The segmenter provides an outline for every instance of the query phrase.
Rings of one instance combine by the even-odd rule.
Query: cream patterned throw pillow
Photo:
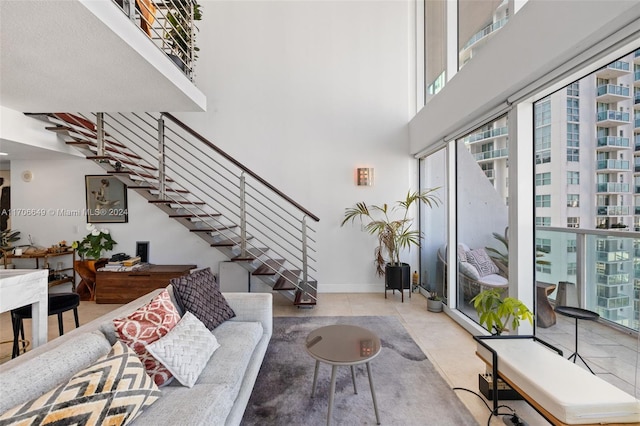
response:
[[[147,351],[166,367],[181,384],[190,388],[193,386],[215,350],[220,347],[215,336],[207,329],[201,321],[190,312],[186,312],[178,324],[165,336],[146,347]]]

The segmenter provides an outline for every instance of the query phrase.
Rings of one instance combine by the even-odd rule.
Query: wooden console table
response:
[[[152,265],[142,269],[124,272],[102,271],[97,271],[96,276],[96,280],[95,299],[96,303],[109,303],[122,304],[127,303],[156,289],[166,287],[169,283],[170,279],[188,274],[190,270],[196,268],[196,265]]]

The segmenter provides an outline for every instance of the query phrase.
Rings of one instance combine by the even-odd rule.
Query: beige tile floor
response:
[[[484,372],[485,366],[475,354],[475,345],[471,335],[445,314],[427,312],[425,297],[415,293],[410,299],[405,292],[405,302],[401,303],[399,294],[390,294],[386,300],[383,293],[343,293],[339,294],[321,294],[319,304],[314,309],[298,309],[280,295],[274,295],[274,316],[347,316],[370,315],[392,315],[399,319],[445,380],[453,387],[461,387],[478,392],[478,374]],[[624,365],[614,363],[610,355],[602,355],[606,351],[620,352],[611,344],[617,340],[612,338],[608,329],[583,330],[586,346],[587,360],[596,362],[597,373],[606,377],[614,377],[613,382],[620,382],[615,373],[619,369],[629,370],[632,365],[635,373],[635,338],[622,339],[625,349],[623,355]],[[481,425],[486,425],[490,414],[489,410],[478,396],[466,391],[455,391]],[[558,327],[544,331],[554,342],[573,349],[573,322],[559,318]],[[8,313],[2,313],[0,320],[0,362],[5,362],[10,358],[12,335]],[[82,302],[79,307],[80,323],[86,323],[120,306]],[[546,421],[523,401],[503,401],[531,425],[548,425]],[[58,330],[56,317],[49,317],[49,339],[57,338]],[[601,336],[604,332],[609,336],[604,345],[587,343],[590,336]],[[65,331],[74,328],[73,315],[69,312],[64,314]],[[490,425],[503,425],[502,419],[493,417]],[[628,378],[621,382],[623,387],[633,383]],[[608,365],[614,366],[609,372],[605,371]],[[26,323],[27,339],[30,324]]]

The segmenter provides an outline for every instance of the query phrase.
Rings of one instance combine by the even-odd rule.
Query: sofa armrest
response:
[[[271,336],[273,319],[272,308],[272,295],[269,293],[244,293],[228,292],[230,293],[222,293],[229,304],[234,311],[236,315],[231,321],[258,321],[262,323],[263,329],[265,334]]]

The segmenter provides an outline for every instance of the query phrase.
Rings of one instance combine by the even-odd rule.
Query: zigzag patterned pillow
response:
[[[146,372],[136,353],[122,342],[116,342],[109,353],[85,369],[77,373],[66,383],[31,401],[13,408],[0,416],[0,425],[85,425],[103,425],[116,426],[128,424],[145,409],[158,399],[160,392],[153,381]]]

